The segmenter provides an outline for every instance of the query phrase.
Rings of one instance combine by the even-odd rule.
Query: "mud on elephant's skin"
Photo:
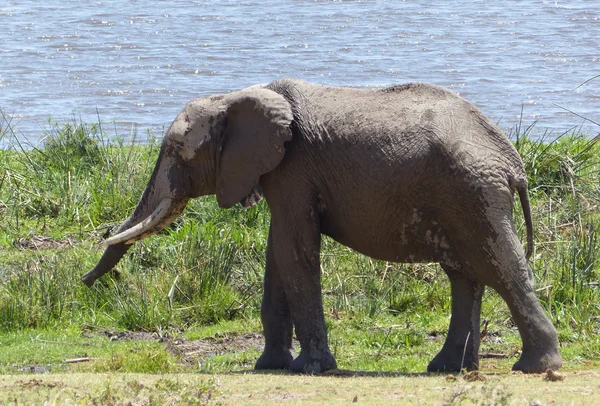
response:
[[[485,285],[494,288],[507,303],[521,335],[524,350],[513,368],[527,372],[540,372],[561,367],[556,331],[540,306],[533,290],[532,275],[527,262],[532,246],[532,228],[525,172],[518,153],[500,130],[468,102],[449,90],[433,85],[414,83],[382,89],[365,89],[326,87],[297,80],[281,80],[227,94],[197,99],[186,105],[167,131],[153,174],[133,214],[123,224],[115,235],[104,242],[108,247],[96,267],[82,278],[88,286],[116,265],[133,243],[166,227],[181,213],[189,199],[215,193],[220,207],[228,208],[238,203],[249,206],[265,197],[271,211],[261,316],[265,335],[265,348],[255,367],[259,369],[289,368],[301,372],[322,372],[337,367],[329,348],[320,287],[320,242],[322,233],[364,254],[382,260],[400,262],[439,262],[451,281],[452,315],[445,345],[428,366],[428,371],[456,371],[463,367],[477,370],[481,300]],[[527,227],[527,254],[522,248],[511,217],[515,191],[520,198]],[[290,352],[294,327],[301,346],[300,355],[294,360]]]

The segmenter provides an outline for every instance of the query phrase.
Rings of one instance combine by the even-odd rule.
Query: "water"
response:
[[[455,0],[441,6],[439,1],[309,1],[305,0],[229,1],[125,1],[5,0],[0,7],[0,108],[6,117],[0,123],[10,121],[19,136],[35,143],[48,127],[48,118],[61,121],[75,119],[113,123],[120,136],[132,129],[161,135],[188,100],[208,94],[233,90],[283,77],[295,77],[330,85],[379,86],[410,81],[426,81],[449,87],[473,102],[504,128],[514,127],[523,112],[523,124],[535,123],[539,132],[549,129],[555,136],[574,127],[594,136],[600,127],[562,109],[567,109],[600,123],[600,78],[574,90],[577,85],[600,72],[600,11],[590,0],[550,1]]]

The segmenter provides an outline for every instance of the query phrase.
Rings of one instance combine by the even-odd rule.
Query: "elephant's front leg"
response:
[[[480,341],[480,323],[481,301],[484,290],[483,286],[467,278],[460,271],[442,263],[442,267],[448,276],[451,284],[452,300],[452,311],[450,324],[446,340],[442,349],[426,368],[430,372],[457,372],[464,368],[468,370],[478,370],[478,353]]]
[[[272,232],[270,232],[267,245],[266,266],[264,280],[264,291],[261,309],[261,317],[265,338],[265,347],[263,353],[255,365],[255,369],[286,369],[290,368],[293,358],[291,353],[293,326],[292,319],[287,299],[274,255],[273,249]]]
[[[300,342],[301,350],[300,354],[292,363],[291,370],[295,372],[314,373],[319,373],[336,368],[336,362],[328,347],[327,332],[322,303],[320,279],[320,234],[318,214],[312,206],[298,207],[296,202],[284,207],[272,207],[271,241],[274,255],[290,309],[297,338]]]

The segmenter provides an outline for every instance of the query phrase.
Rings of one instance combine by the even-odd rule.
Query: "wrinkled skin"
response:
[[[556,331],[542,309],[533,290],[532,275],[527,263],[533,239],[525,173],[520,158],[507,137],[471,104],[444,88],[425,84],[408,84],[380,90],[325,87],[294,80],[284,80],[228,94],[194,100],[185,107],[168,130],[152,177],[133,214],[107,243],[109,247],[96,267],[83,278],[90,287],[96,278],[111,270],[134,242],[163,229],[180,214],[190,198],[215,193],[221,207],[228,208],[238,203],[248,206],[265,197],[272,215],[267,251],[262,317],[266,342],[264,351],[256,364],[257,369],[289,368],[299,372],[322,372],[337,367],[328,345],[320,285],[320,245],[322,233],[372,258],[397,262],[439,262],[451,281],[452,313],[447,339],[442,349],[429,365],[428,371],[453,371],[478,369],[478,356],[481,300],[485,285],[494,289],[506,300],[523,341],[522,355],[513,368],[526,372],[540,372],[561,367]],[[514,191],[518,191],[528,230],[528,254],[523,250],[512,221]],[[301,353],[294,361],[290,352],[294,327],[301,346]]]

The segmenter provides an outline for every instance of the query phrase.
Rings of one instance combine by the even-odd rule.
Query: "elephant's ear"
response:
[[[221,151],[217,165],[217,174],[216,195],[220,207],[229,208],[241,201],[251,205],[251,201],[262,194],[257,188],[260,176],[273,170],[284,157],[284,143],[292,138],[290,126],[293,118],[290,104],[279,94],[265,88],[253,88],[238,92],[228,97],[228,105],[226,113],[226,126],[221,146]]]

